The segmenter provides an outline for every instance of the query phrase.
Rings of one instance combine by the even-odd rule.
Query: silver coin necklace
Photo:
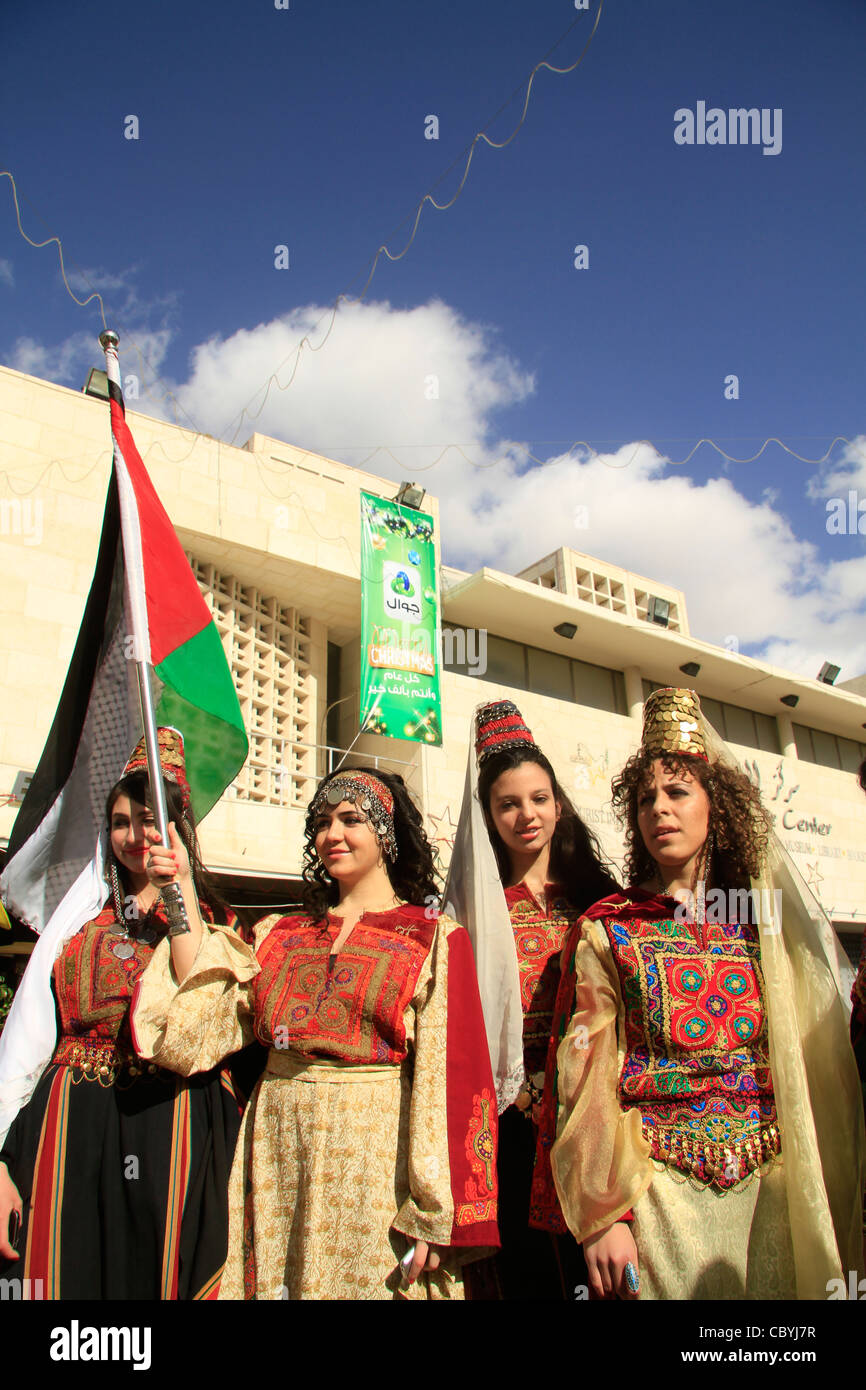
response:
[[[126,961],[135,955],[135,947],[129,929],[116,863],[112,860],[109,871],[111,891],[116,920],[109,926],[109,932],[119,938],[109,947],[112,953],[119,961]],[[136,935],[136,939],[150,945],[156,940],[157,932],[149,925],[149,914],[144,920],[145,924]]]

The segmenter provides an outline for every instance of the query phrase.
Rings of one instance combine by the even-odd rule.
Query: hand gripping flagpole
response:
[[[130,582],[132,562],[128,544],[129,511],[128,496],[130,491],[124,459],[112,431],[115,470],[120,499],[122,544],[124,548],[126,597],[132,627],[133,657],[137,673],[140,703],[146,746],[149,779],[155,821],[163,846],[169,848],[168,817],[163,777],[159,754],[157,729],[146,653],[150,650],[146,626],[146,615],[137,601]],[[117,349],[120,337],[111,330],[106,330],[98,336],[105,355],[109,396],[125,415]],[[160,890],[168,921],[170,937],[191,931],[179,882],[175,880]]]

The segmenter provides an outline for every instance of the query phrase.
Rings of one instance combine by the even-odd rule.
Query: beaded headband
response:
[[[684,688],[663,688],[653,692],[645,701],[642,746],[646,751],[660,756],[675,754],[696,756],[708,761],[701,725],[701,711],[699,699],[695,692]]]
[[[384,783],[370,773],[360,770],[353,770],[336,777],[320,788],[310,805],[308,813],[308,827],[312,827],[316,817],[326,808],[332,808],[345,801],[355,804],[368,818],[386,856],[393,862],[398,858],[393,816],[394,804],[393,795]]]
[[[517,706],[512,701],[504,700],[483,706],[476,713],[476,756],[480,766],[490,755],[511,747],[538,747]]]
[[[169,725],[157,729],[159,759],[164,777],[177,785],[180,791],[184,810],[189,810],[191,799],[190,789],[186,776],[183,739],[181,732]],[[125,777],[133,773],[148,772],[148,765],[145,739],[143,735],[124,767],[122,776]]]

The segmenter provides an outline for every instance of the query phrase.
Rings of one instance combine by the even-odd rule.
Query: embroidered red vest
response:
[[[736,923],[699,927],[667,918],[617,913],[602,919],[619,972],[624,1003],[626,1055],[619,1080],[619,1100],[623,1109],[639,1108],[654,1158],[697,1180],[724,1189],[734,1186],[780,1150],[764,1008],[764,986],[757,929]]]

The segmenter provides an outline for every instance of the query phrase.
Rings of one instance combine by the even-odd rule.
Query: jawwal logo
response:
[[[383,566],[383,605],[386,616],[403,620],[421,618],[421,606],[416,597],[417,591],[416,582],[408,568],[403,564],[387,560]]]

